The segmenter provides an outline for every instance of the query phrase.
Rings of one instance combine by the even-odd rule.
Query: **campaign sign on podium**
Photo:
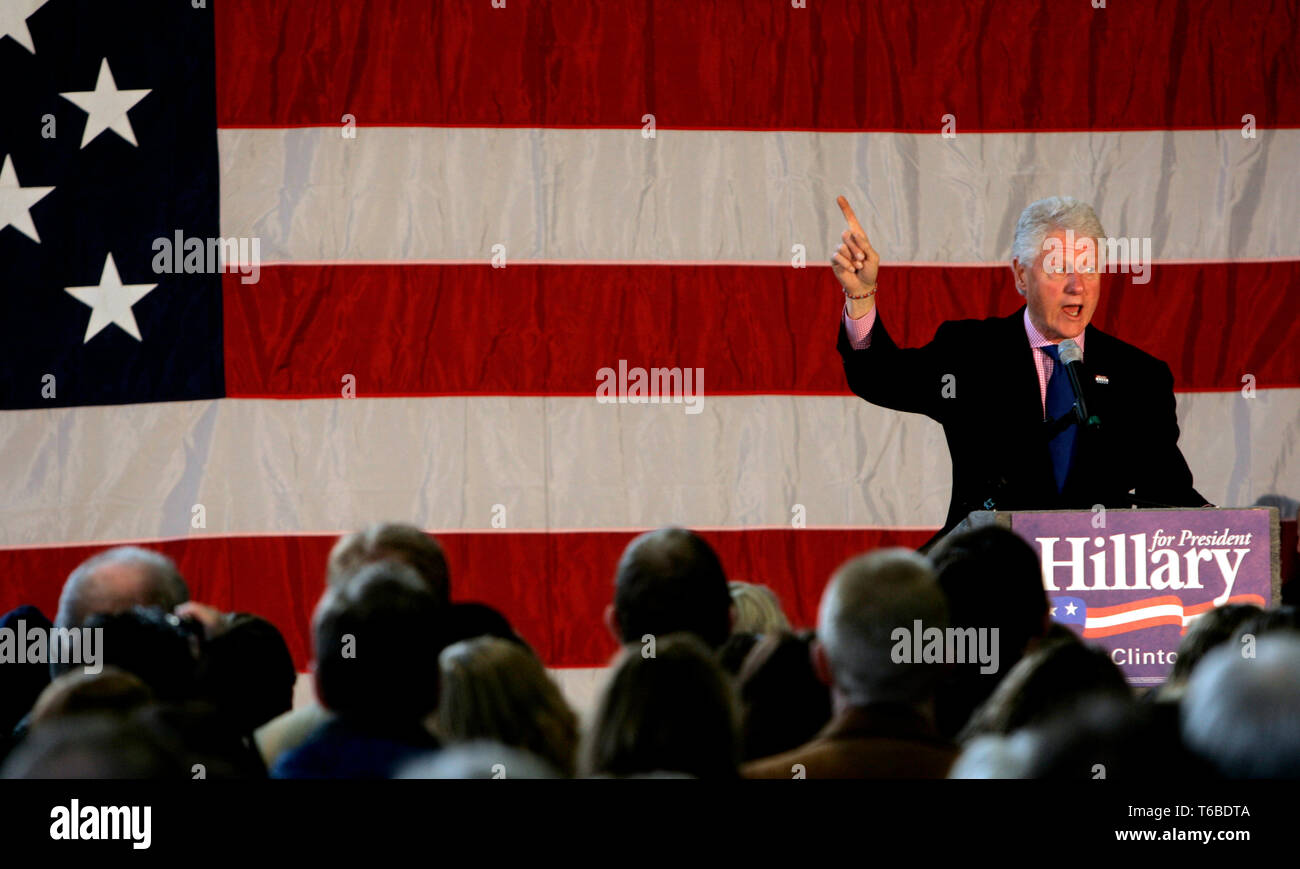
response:
[[[1027,540],[1039,555],[1052,618],[1076,631],[1087,642],[1105,647],[1133,685],[1148,686],[1165,682],[1175,661],[1179,644],[1193,620],[1211,609],[1229,603],[1251,603],[1266,608],[1277,601],[1279,590],[1277,508],[1239,509],[1151,509],[1092,511],[1025,511],[985,515]],[[971,514],[972,525],[988,523]]]

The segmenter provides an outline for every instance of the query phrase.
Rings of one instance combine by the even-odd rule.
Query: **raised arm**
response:
[[[943,328],[933,341],[922,348],[900,349],[892,340],[878,316],[875,306],[876,284],[880,260],[847,199],[841,195],[837,201],[847,224],[840,245],[830,262],[846,298],[845,314],[841,319],[838,348],[843,360],[848,385],[855,394],[874,404],[893,409],[924,414],[940,420],[946,407],[940,400],[942,371],[947,370],[941,361],[943,344],[939,339]]]

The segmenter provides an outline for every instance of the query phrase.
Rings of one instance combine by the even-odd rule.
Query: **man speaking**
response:
[[[942,424],[954,467],[951,500],[942,535],[973,510],[1086,509],[1094,507],[1205,506],[1208,502],[1193,487],[1192,475],[1177,445],[1179,433],[1171,370],[1165,363],[1089,325],[1099,301],[1104,231],[1091,206],[1069,197],[1052,197],[1034,202],[1023,211],[1016,226],[1011,263],[1015,286],[1027,303],[1009,317],[944,322],[927,345],[903,350],[892,340],[877,304],[879,258],[845,197],[837,199],[848,225],[831,266],[847,297],[837,343],[851,391],[875,405],[927,415]]]

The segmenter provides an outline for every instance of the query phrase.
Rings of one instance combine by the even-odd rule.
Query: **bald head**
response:
[[[135,606],[156,606],[169,612],[189,599],[187,584],[170,558],[160,553],[136,547],[118,547],[95,555],[81,564],[69,575],[61,593],[56,623],[57,627],[79,627],[93,615],[109,615],[123,612]]]
[[[819,611],[817,636],[825,652],[835,690],[851,706],[882,702],[916,704],[929,698],[939,671],[933,664],[895,663],[890,654],[896,642],[891,636],[896,628],[912,629],[916,621],[941,630],[947,627],[947,605],[927,560],[913,552],[902,548],[880,550],[848,561],[836,572],[823,595]]]

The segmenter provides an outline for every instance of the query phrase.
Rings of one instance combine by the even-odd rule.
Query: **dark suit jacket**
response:
[[[409,761],[424,757],[440,748],[439,742],[421,727],[413,725],[404,729],[379,728],[357,724],[338,717],[331,717],[322,724],[300,745],[283,753],[270,771],[270,777],[278,779],[366,779],[391,778]]]
[[[940,737],[933,724],[909,708],[887,705],[872,705],[864,707],[850,707],[838,713],[814,739],[800,747],[784,753],[750,762],[741,767],[742,777],[754,779],[794,778],[792,766],[802,764],[807,779],[827,779],[859,778],[866,779],[945,778],[958,751],[952,743]]]
[[[925,414],[943,425],[953,465],[953,489],[943,534],[974,509],[1086,509],[1100,503],[1108,507],[1157,506],[1202,506],[1207,502],[1193,487],[1192,475],[1179,449],[1172,374],[1167,364],[1089,325],[1085,332],[1082,386],[1090,413],[1099,417],[1103,425],[1078,433],[1074,458],[1062,492],[1056,490],[1044,423],[1036,367],[1023,325],[1024,307],[1009,317],[944,322],[928,345],[902,350],[890,337],[878,309],[868,349],[853,350],[841,322],[837,344],[851,391],[870,402],[891,409]],[[1102,374],[1108,383],[1095,381]]]

